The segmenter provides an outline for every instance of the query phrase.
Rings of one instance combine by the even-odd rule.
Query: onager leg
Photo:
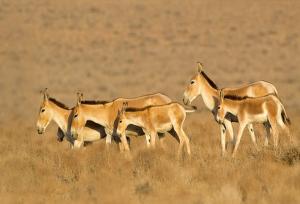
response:
[[[151,147],[154,148],[155,148],[155,144],[157,133],[158,132],[152,131],[151,132],[150,136],[151,134],[150,144],[151,142]]]
[[[150,148],[150,144],[151,138],[150,134],[145,132],[146,142],[147,148]]]
[[[126,134],[122,134],[124,135],[121,135],[121,140],[123,147],[125,151],[130,151],[129,146],[127,142]]]
[[[289,143],[292,144],[292,137],[288,126],[281,120],[280,122],[279,120],[279,124],[281,128],[285,133],[288,137],[289,139]]]
[[[229,134],[232,145],[233,144],[235,143],[234,138],[233,128],[232,125],[231,121],[227,120],[224,121],[226,128],[226,129]]]
[[[234,150],[232,154],[232,157],[235,157],[240,141],[245,127],[246,127],[246,124],[240,123],[238,134],[237,136],[235,145]]]
[[[251,139],[257,151],[259,150],[257,145],[256,138],[254,133],[253,124],[248,124],[247,126],[249,133],[251,137]]]
[[[188,136],[187,136],[181,126],[181,131],[180,132],[182,139],[183,137],[186,145],[187,152],[189,156],[191,155],[190,144],[190,142]]]
[[[167,149],[166,148],[164,144],[165,137],[165,133],[158,133],[158,136],[161,148],[163,149]]]
[[[277,126],[276,121],[275,119],[271,119],[270,122],[272,130],[273,142],[274,148],[276,149],[278,145],[278,130]]]
[[[221,136],[220,138],[221,140],[222,154],[224,156],[226,152],[226,129],[223,124],[218,125],[220,126],[220,132]]]
[[[182,149],[185,142],[184,137],[182,135],[180,126],[179,128],[178,125],[173,127],[175,128],[174,129],[178,137],[179,141],[179,146],[177,156],[179,160],[180,156],[181,154],[182,156]]]
[[[112,139],[112,135],[110,131],[106,129],[105,128],[106,138],[106,142],[107,146],[109,144],[111,144]]]
[[[79,148],[77,149],[81,148],[84,142],[83,134],[79,134],[77,138],[78,139],[74,141],[74,148]]]
[[[267,122],[263,123],[263,124],[266,130],[266,134],[264,144],[264,146],[268,146],[268,142],[270,137],[270,124]]]

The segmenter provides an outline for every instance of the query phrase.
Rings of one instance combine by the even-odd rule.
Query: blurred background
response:
[[[1,62],[0,69],[0,89],[1,97],[0,104],[3,109],[0,113],[0,122],[36,117],[40,99],[39,91],[48,86],[51,95],[70,106],[74,106],[77,91],[82,90],[86,99],[112,100],[117,97],[133,97],[149,93],[162,92],[168,95],[173,99],[181,101],[184,89],[196,69],[196,62],[200,61],[204,64],[206,73],[221,87],[237,86],[259,80],[265,80],[274,84],[288,109],[299,109],[298,96],[300,71],[299,44],[300,39],[299,34],[300,3],[296,1],[189,1],[156,1],[144,2],[131,0],[127,1],[64,0],[42,1],[9,1],[3,0],[0,4],[0,58]]]

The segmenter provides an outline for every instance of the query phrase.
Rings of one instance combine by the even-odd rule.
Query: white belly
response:
[[[171,123],[163,123],[165,124],[160,124],[156,127],[156,131],[162,133],[166,132],[171,130],[172,128],[173,127]]]
[[[83,140],[86,141],[92,142],[95,141],[100,140],[101,136],[99,132],[95,130],[87,128],[83,128],[85,129],[80,133],[83,134]]]
[[[263,114],[257,114],[248,116],[248,117],[251,122],[258,123],[262,123],[267,121],[268,120],[267,115],[266,113],[261,113]]]

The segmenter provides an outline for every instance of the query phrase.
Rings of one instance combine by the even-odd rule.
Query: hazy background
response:
[[[57,0],[47,1],[22,0],[18,1],[2,0],[0,4],[0,105],[2,109],[0,113],[0,195],[3,202],[56,202],[119,202],[127,200],[132,203],[158,202],[223,203],[283,202],[290,203],[299,202],[300,177],[298,136],[300,129],[297,125],[300,120],[299,113],[300,65],[300,1],[258,1],[168,1],[154,0],[147,3],[142,1]],[[191,138],[193,155],[191,163],[178,163],[173,159],[177,145],[171,138],[167,142],[170,151],[165,152],[158,150],[151,153],[145,150],[144,138],[132,139],[133,161],[128,163],[119,153],[115,145],[110,151],[106,151],[102,142],[78,151],[69,150],[67,142],[57,143],[55,138],[56,124],[51,124],[44,137],[38,136],[34,128],[41,99],[39,91],[48,86],[50,95],[70,106],[75,104],[77,90],[83,91],[85,99],[111,100],[118,97],[132,97],[157,92],[165,93],[174,100],[181,101],[184,89],[195,72],[197,60],[204,64],[205,72],[221,87],[236,86],[259,80],[269,81],[275,85],[293,123],[292,129],[295,142],[294,149],[284,142],[285,136],[281,136],[281,149],[275,152],[270,148],[258,153],[254,151],[247,134],[243,137],[237,160],[220,159],[219,130],[200,98],[194,102],[201,111],[188,117],[185,128]],[[263,131],[258,127],[257,135],[261,146]],[[287,165],[291,159],[293,165]]]

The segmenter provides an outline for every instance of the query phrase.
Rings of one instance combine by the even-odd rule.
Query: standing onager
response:
[[[114,100],[110,102],[100,101],[83,101],[82,99],[83,95],[81,94],[78,95],[78,99],[76,107],[74,108],[72,120],[71,125],[71,131],[73,135],[80,133],[85,124],[88,120],[92,121],[101,125],[105,128],[106,134],[106,143],[109,144],[111,143],[111,137],[115,128],[116,124],[116,118],[118,115],[118,111],[123,107],[123,102],[127,102],[132,107],[140,108],[145,107],[151,105],[158,105],[165,104],[171,102],[171,99],[164,95],[160,93],[155,94],[147,95],[134,98],[130,99],[120,98]],[[133,127],[132,130],[136,132],[141,129]],[[147,145],[149,145],[149,138],[146,138]]]
[[[287,126],[290,122],[283,105],[277,97],[273,95],[269,95],[261,97],[252,98],[247,97],[241,98],[240,97],[224,98],[223,92],[221,89],[220,94],[220,104],[218,107],[217,119],[220,123],[224,122],[226,114],[229,113],[237,117],[239,124],[239,129],[237,137],[236,142],[232,156],[235,156],[244,128],[248,125],[252,123],[269,123],[272,131],[273,139],[275,148],[278,144],[278,131],[277,124],[283,129],[287,132],[288,136],[290,137],[289,129]]]
[[[126,138],[125,131],[128,125],[132,124],[141,127],[145,133],[145,134],[150,136],[151,147],[155,147],[155,139],[158,133],[165,133],[171,131],[173,128],[176,133],[176,138],[179,143],[178,155],[181,155],[183,145],[186,145],[188,155],[190,155],[190,148],[189,139],[185,133],[183,129],[183,124],[185,120],[186,116],[186,112],[193,112],[196,110],[185,110],[179,103],[174,102],[163,105],[150,106],[143,108],[125,108],[129,105],[126,103],[124,104],[122,109],[119,113],[119,117],[117,131],[118,134],[121,135],[121,140],[124,145],[125,150],[129,151],[129,148],[126,142]]]
[[[217,109],[219,102],[219,97],[218,92],[219,90],[216,84],[204,73],[202,64],[198,62],[198,71],[196,75],[191,79],[190,83],[185,90],[184,95],[183,102],[187,105],[191,103],[198,96],[202,95],[203,100],[206,107],[210,110],[216,120]],[[224,88],[223,91],[224,95],[234,95],[242,97],[245,96],[255,97],[264,96],[269,94],[273,94],[277,95],[277,91],[275,87],[270,83],[263,81],[260,81],[253,83],[236,88]],[[233,143],[234,138],[233,133],[232,122],[238,122],[235,116],[228,114],[226,116],[226,120],[224,120],[224,126],[220,125],[221,134],[221,138],[222,154],[224,154],[226,150],[225,151],[226,129]],[[247,126],[253,142],[256,144],[255,137],[252,124],[250,124]],[[268,139],[266,138],[266,144]]]
[[[43,134],[51,121],[54,120],[58,126],[58,131],[57,136],[58,141],[62,142],[65,135],[67,139],[75,147],[80,147],[83,143],[84,140],[90,142],[98,140],[105,135],[103,128],[100,125],[89,122],[83,130],[82,134],[78,136],[83,139],[82,141],[74,140],[74,138],[70,136],[67,132],[69,117],[72,110],[62,103],[53,98],[49,97],[48,93],[46,88],[42,93],[43,95],[43,100],[40,107],[38,120],[37,121],[37,130],[39,134]]]

